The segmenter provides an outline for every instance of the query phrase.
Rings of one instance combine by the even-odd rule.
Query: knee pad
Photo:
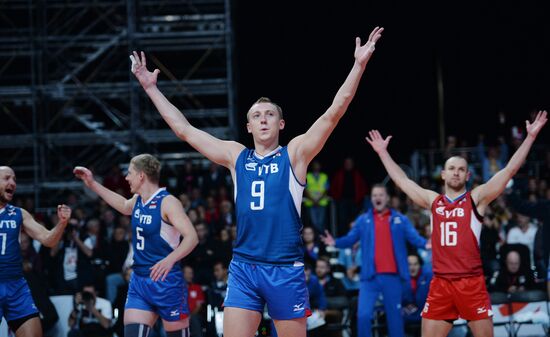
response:
[[[124,326],[124,336],[127,337],[148,337],[151,327],[147,325],[138,323],[131,323]]]
[[[169,337],[190,337],[190,328],[188,327],[183,329],[174,331],[166,331],[166,336]]]

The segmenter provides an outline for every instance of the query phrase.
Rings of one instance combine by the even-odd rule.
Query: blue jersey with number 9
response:
[[[293,264],[297,262],[303,262],[303,253],[302,242],[300,234],[302,226],[300,218],[300,210],[304,185],[299,182],[293,173],[288,153],[287,147],[280,147],[262,158],[251,149],[244,149],[240,154],[237,160],[235,170],[235,198],[237,222],[237,237],[234,249],[234,260],[256,264]]]
[[[171,253],[179,244],[181,235],[177,229],[163,219],[161,213],[161,207],[163,199],[170,194],[162,187],[146,201],[142,200],[141,196],[138,197],[134,206],[132,216],[132,244],[134,252],[134,257],[133,268],[135,273],[141,276],[149,276],[151,267]],[[182,268],[179,263],[175,263],[171,272],[178,271]]]

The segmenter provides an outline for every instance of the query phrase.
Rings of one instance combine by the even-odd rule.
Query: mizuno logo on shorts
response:
[[[304,310],[303,303],[295,305],[294,304],[294,308],[293,311],[296,312]]]

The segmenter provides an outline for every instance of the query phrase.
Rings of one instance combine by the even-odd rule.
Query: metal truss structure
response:
[[[0,129],[1,165],[12,165],[18,177],[18,193],[34,193],[36,207],[40,206],[42,195],[82,185],[72,177],[72,168],[77,165],[87,166],[101,172],[118,163],[126,162],[137,153],[152,153],[167,161],[175,161],[198,156],[189,147],[177,139],[158,114],[130,71],[129,53],[133,50],[145,50],[150,70],[160,68],[159,88],[176,106],[184,111],[191,123],[223,139],[235,138],[232,62],[232,33],[229,0],[4,0],[0,0]]]

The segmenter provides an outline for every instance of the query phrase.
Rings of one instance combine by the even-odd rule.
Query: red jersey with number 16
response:
[[[482,264],[480,256],[479,243],[482,225],[481,218],[473,201],[470,192],[467,192],[452,202],[444,195],[439,195],[434,201],[431,206],[432,246],[432,255],[433,271],[436,276],[449,279],[483,275]]]

